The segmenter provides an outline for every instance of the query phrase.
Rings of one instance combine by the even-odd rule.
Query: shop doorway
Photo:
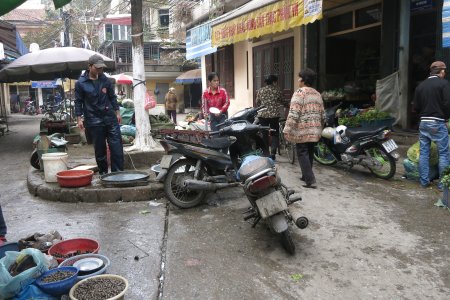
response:
[[[431,9],[419,11],[411,14],[410,25],[410,59],[409,68],[410,72],[409,81],[409,86],[410,94],[408,103],[409,119],[409,127],[412,129],[418,129],[419,119],[417,114],[412,107],[412,100],[414,96],[415,90],[418,85],[429,76],[429,68],[432,62],[438,59],[448,63],[449,61],[444,57],[437,57],[436,52],[439,46],[438,47],[436,39],[438,30],[437,27],[438,13],[436,8],[431,8]],[[435,7],[435,3],[433,3],[433,7]]]
[[[293,79],[294,65],[293,48],[294,50],[293,42],[293,38],[287,39],[260,46],[253,48],[253,105],[256,106],[256,95],[258,90],[265,85],[264,82],[265,77],[271,74],[278,76],[278,85],[286,99],[291,99],[294,90]]]
[[[184,86],[184,108],[185,106],[187,112],[192,112],[193,109],[198,110],[201,106],[201,101],[202,95],[201,84],[190,84]]]
[[[362,107],[374,104],[373,99],[376,89],[376,80],[380,79],[380,54],[381,26],[378,26],[370,28],[351,32],[339,35],[328,37],[326,43],[326,72],[324,85],[327,95],[337,95],[336,98],[324,99],[330,106],[345,99],[346,104],[352,104],[358,107]]]

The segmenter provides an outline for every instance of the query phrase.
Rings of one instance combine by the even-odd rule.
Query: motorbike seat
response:
[[[380,126],[382,127],[368,128],[347,128],[345,132],[345,135],[351,140],[355,140],[362,137],[367,136],[374,135],[388,128],[387,126]]]
[[[246,180],[250,177],[264,170],[269,169],[273,167],[273,163],[272,162],[269,158],[265,157],[259,157],[257,158],[252,160],[248,163],[244,162],[239,170],[239,177],[241,181],[245,181]]]
[[[206,138],[201,141],[201,145],[211,149],[225,149],[235,142],[236,138],[228,137],[221,137],[217,138],[207,139]]]

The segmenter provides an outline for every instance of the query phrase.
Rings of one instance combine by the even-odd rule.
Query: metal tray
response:
[[[100,178],[103,185],[112,186],[118,186],[123,187],[132,186],[147,185],[148,183],[149,174],[147,172],[139,171],[123,171],[121,172],[114,172],[107,174],[101,176]]]

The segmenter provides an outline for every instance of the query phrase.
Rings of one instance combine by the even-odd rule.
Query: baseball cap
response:
[[[88,63],[91,65],[93,65],[97,68],[105,68],[107,67],[104,62],[103,58],[99,55],[97,54],[95,54],[90,57],[89,58]]]
[[[436,61],[432,63],[430,67],[430,70],[437,69],[446,69],[446,66],[444,62],[440,61]]]

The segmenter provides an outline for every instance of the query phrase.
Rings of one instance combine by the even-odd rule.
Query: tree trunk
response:
[[[132,36],[132,47],[133,69],[133,83],[134,87],[133,92],[133,96],[135,111],[136,133],[134,144],[135,145],[134,149],[144,151],[148,151],[156,146],[150,132],[151,127],[150,124],[148,111],[144,109],[146,89],[145,80],[144,53],[142,14],[142,0],[131,0]]]

